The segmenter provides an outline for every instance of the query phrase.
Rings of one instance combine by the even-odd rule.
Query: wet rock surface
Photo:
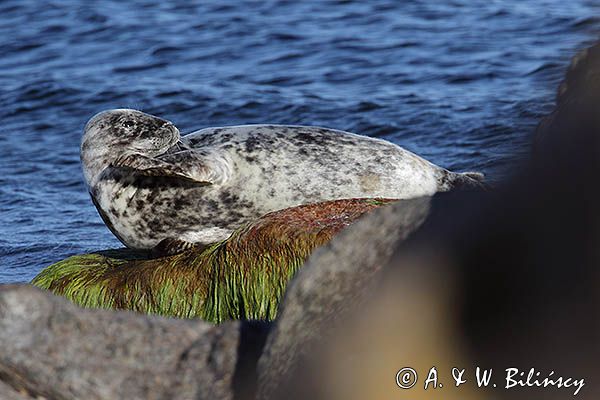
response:
[[[48,267],[35,277],[31,284],[67,298],[77,304],[85,307],[133,310],[138,312],[183,318],[199,318],[211,322],[246,319],[269,320],[275,318],[277,307],[288,282],[303,264],[314,249],[326,243],[338,233],[372,210],[393,203],[391,199],[363,199],[329,201],[293,207],[269,213],[237,230],[227,239],[204,248],[194,248],[172,256],[147,259],[142,252],[129,249],[121,249],[73,256]]]

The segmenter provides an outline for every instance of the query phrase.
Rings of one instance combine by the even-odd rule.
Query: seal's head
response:
[[[80,153],[87,184],[114,160],[124,154],[130,152],[141,153],[150,157],[154,157],[164,153],[178,141],[180,137],[179,130],[169,121],[133,109],[117,109],[102,112],[91,118],[85,127]]]

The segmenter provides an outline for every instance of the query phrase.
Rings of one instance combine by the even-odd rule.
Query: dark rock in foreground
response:
[[[0,285],[0,399],[44,398],[49,399],[231,399],[233,394],[233,381],[240,338],[241,322],[225,323],[217,326],[204,322],[149,317],[129,312],[117,312],[81,309],[63,299],[27,285]]]
[[[289,285],[279,311],[279,315],[269,336],[266,347],[259,364],[259,376],[262,383],[262,398],[271,398],[276,388],[280,386],[295,373],[294,369],[306,354],[312,354],[318,345],[331,334],[330,326],[348,310],[354,309],[372,294],[374,281],[380,271],[388,262],[395,248],[424,222],[428,214],[431,199],[427,197],[403,201],[375,211],[335,238],[327,245],[316,251]]]

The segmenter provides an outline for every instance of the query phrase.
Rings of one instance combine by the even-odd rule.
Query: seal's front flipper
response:
[[[123,168],[132,169],[139,174],[146,176],[154,176],[171,177],[193,182],[198,184],[209,185],[213,183],[205,180],[200,180],[187,172],[182,168],[174,164],[154,158],[149,157],[139,153],[127,153],[117,158],[111,165],[112,168]]]
[[[178,254],[184,252],[188,250],[195,249],[200,252],[208,246],[200,243],[195,243],[189,242],[174,238],[167,238],[160,241],[155,247],[151,249],[151,255],[155,257],[160,257],[173,255]]]

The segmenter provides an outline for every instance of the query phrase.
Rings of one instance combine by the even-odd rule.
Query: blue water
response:
[[[513,159],[527,153],[530,134],[539,116],[552,108],[555,88],[572,53],[599,35],[598,1],[578,0],[499,1],[487,0],[314,2],[302,1],[228,1],[200,2],[186,1],[61,1],[5,0],[0,5],[0,282],[28,281],[45,266],[73,254],[121,246],[99,219],[83,184],[78,157],[80,135],[87,119],[100,110],[121,107],[137,108],[172,120],[184,133],[206,126],[252,123],[315,124],[384,138],[394,141],[442,166],[458,170],[483,170],[493,179],[500,179]]]

